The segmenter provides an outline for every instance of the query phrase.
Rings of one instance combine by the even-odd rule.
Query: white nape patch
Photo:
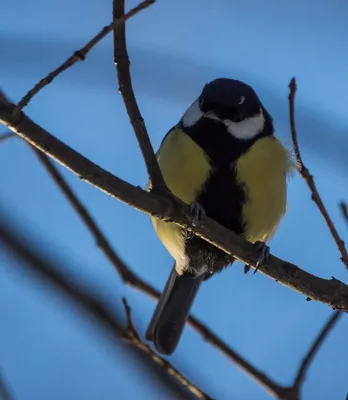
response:
[[[216,120],[224,124],[231,135],[239,139],[244,140],[250,139],[254,137],[260,133],[264,128],[265,118],[262,109],[260,109],[260,113],[252,117],[243,120],[239,122],[234,122],[228,119],[224,120],[221,119],[212,112],[207,113],[204,117]]]
[[[203,116],[205,114],[200,110],[199,100],[197,99],[187,110],[182,118],[182,122],[183,126],[188,127],[195,125]]]

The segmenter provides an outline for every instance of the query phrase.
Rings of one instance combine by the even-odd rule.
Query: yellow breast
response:
[[[159,166],[166,184],[171,191],[178,197],[187,204],[190,204],[196,200],[196,195],[206,181],[210,171],[210,165],[203,150],[186,134],[176,126],[168,135],[163,142],[157,155]],[[171,223],[166,223],[155,218],[151,219],[158,236],[177,263],[177,272],[185,268],[187,262],[184,247],[184,237],[180,227]],[[150,183],[148,187],[152,187]]]
[[[257,140],[248,152],[239,158],[236,164],[238,178],[240,183],[244,185],[247,199],[244,205],[243,212],[243,221],[245,224],[245,232],[244,236],[251,242],[268,240],[274,233],[280,221],[286,210],[286,196],[287,176],[292,168],[292,163],[289,153],[274,136],[270,136]]]

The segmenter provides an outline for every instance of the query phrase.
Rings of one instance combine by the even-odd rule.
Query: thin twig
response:
[[[49,258],[28,246],[23,239],[24,235],[16,233],[13,228],[14,224],[10,221],[6,221],[2,216],[7,214],[3,212],[0,216],[0,244],[4,245],[5,249],[9,249],[9,255],[21,261],[13,263],[14,266],[32,272],[46,283],[56,289],[68,300],[72,302],[84,315],[92,318],[100,327],[105,329],[112,334],[113,343],[119,343],[119,339],[129,338],[129,328],[125,329],[113,310],[106,304],[100,300],[94,295],[73,282],[70,278],[62,273],[55,257]],[[142,362],[147,369],[156,374],[163,386],[170,389],[176,395],[185,398],[196,396],[194,390],[194,386],[191,382],[189,388],[184,378],[177,370],[174,374],[170,369],[171,365],[162,364],[152,356],[151,352],[141,347],[141,342],[139,338],[136,344],[129,340],[126,340],[138,360]],[[197,398],[211,399],[207,396]],[[198,393],[204,393],[202,392],[197,389]]]
[[[294,381],[293,386],[295,388],[300,389],[305,379],[305,376],[310,366],[310,365],[319,349],[330,332],[338,321],[343,315],[343,313],[339,311],[335,311],[328,320],[316,339],[313,343],[305,357],[302,362],[300,366]]]
[[[119,88],[121,94],[129,117],[146,165],[147,171],[152,183],[153,190],[166,190],[166,186],[161,172],[152,146],[149,137],[144,120],[138,107],[132,86],[130,71],[130,63],[126,43],[126,25],[122,24],[117,31],[114,31],[114,62],[116,66]],[[121,20],[125,14],[124,0],[113,0],[113,20]]]
[[[149,355],[152,360],[159,365],[170,375],[174,377],[185,387],[191,392],[199,399],[206,400],[213,400],[211,397],[201,390],[197,388],[194,384],[181,374],[173,365],[163,358],[159,356],[156,352],[152,350],[150,346],[145,343],[141,341],[140,337],[134,326],[132,319],[131,313],[131,309],[127,302],[126,298],[122,298],[125,309],[127,320],[127,331],[124,337],[128,341],[134,346],[138,348],[144,352]]]
[[[31,89],[28,92],[19,102],[15,111],[15,115],[27,105],[35,94],[36,94],[44,87],[49,84],[60,74],[69,68],[78,61],[84,61],[88,52],[101,40],[109,33],[113,30],[118,30],[120,26],[124,25],[125,21],[132,17],[142,10],[152,5],[156,0],[144,0],[119,19],[115,20],[104,28],[87,43],[84,47],[79,50],[74,52],[62,65],[49,73],[46,77],[42,79]]]
[[[38,157],[54,181],[62,191],[75,210],[77,214],[81,219],[94,237],[99,248],[106,256],[114,267],[124,283],[156,300],[160,298],[160,292],[133,272],[119,256],[113,248],[108,240],[89,212],[71,188],[50,159],[43,153],[32,146],[30,146]],[[256,368],[228,345],[209,328],[195,317],[190,315],[188,321],[192,328],[208,343],[217,349],[245,373],[255,380],[259,385],[263,387],[275,397],[282,389],[279,385],[262,372]]]
[[[295,125],[294,106],[296,89],[296,79],[292,78],[289,85],[290,92],[289,93],[289,108],[291,133],[294,149],[299,172],[302,177],[306,182],[312,194],[312,200],[314,201],[322,215],[341,254],[341,260],[348,270],[348,254],[344,242],[339,235],[335,226],[325,207],[320,195],[316,187],[313,176],[310,173],[304,164],[301,156],[297,136]]]
[[[31,144],[73,172],[83,180],[115,198],[145,213],[166,221],[170,221],[182,227],[190,227],[192,219],[189,207],[183,204],[179,207],[177,202],[173,203],[172,199],[160,193],[147,192],[124,181],[101,168],[53,136],[34,122],[22,112],[17,116],[13,117],[13,111],[16,106],[12,104],[0,92],[0,121],[10,129]],[[322,302],[336,309],[348,312],[348,286],[334,278],[328,280],[320,278],[270,254],[264,264],[260,267],[259,271],[280,283],[302,294],[307,298]],[[205,216],[195,228],[195,234],[246,264],[251,265],[253,269],[258,259],[258,255],[253,245],[240,236],[227,229]]]
[[[16,137],[16,134],[13,132],[9,132],[7,133],[1,134],[0,137],[0,142],[5,141],[11,138]]]

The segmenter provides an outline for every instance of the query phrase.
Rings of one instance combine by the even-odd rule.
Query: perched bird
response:
[[[287,177],[292,167],[290,155],[274,135],[273,121],[252,87],[238,80],[219,78],[205,85],[201,94],[186,111],[178,123],[165,136],[157,154],[158,162],[166,184],[173,194],[192,207],[195,223],[200,215],[204,214],[258,246],[261,260],[268,248],[264,244],[274,233],[286,209],[286,195]],[[152,220],[156,233],[174,259],[175,263],[155,311],[146,333],[146,339],[152,341],[159,352],[165,354],[172,354],[179,341],[192,303],[202,282],[234,262],[234,258],[197,236],[189,237],[187,231],[172,223],[164,222],[154,217]]]

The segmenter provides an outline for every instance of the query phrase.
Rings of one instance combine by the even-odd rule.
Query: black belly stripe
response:
[[[241,186],[237,184],[235,171],[233,167],[226,167],[224,168],[217,168],[211,176],[204,189],[198,196],[197,202],[205,208],[206,215],[237,234],[243,234],[242,209],[245,199],[245,194]],[[198,272],[204,265],[212,272],[217,272],[229,265],[234,261],[233,257],[200,238],[196,236],[186,241],[186,253],[190,260],[190,268]]]
[[[243,205],[246,200],[246,195],[244,190],[237,180],[235,166],[235,162],[241,154],[245,153],[251,146],[255,140],[249,140],[243,141],[233,138],[227,131],[223,125],[214,121],[205,119],[197,123],[194,127],[182,128],[198,145],[204,149],[211,162],[213,172],[203,189],[198,195],[196,201],[200,203],[204,208],[207,216],[215,220],[227,228],[238,234],[243,234],[242,211]],[[190,268],[197,271],[206,265],[211,272],[216,272],[224,268],[233,262],[233,258],[209,243],[197,237],[191,239],[186,241],[186,253],[190,260]]]

